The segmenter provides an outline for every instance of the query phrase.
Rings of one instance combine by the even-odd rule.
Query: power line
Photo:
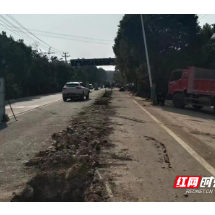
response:
[[[67,38],[61,37],[48,35],[38,34],[38,33],[35,35],[45,36],[46,37],[57,38],[67,40],[77,41],[82,42],[92,43],[99,44],[103,44],[110,45],[110,43],[95,42],[93,41],[82,40]]]
[[[33,29],[29,29],[32,31],[44,33],[51,34],[59,35],[60,36],[71,37],[83,39],[90,40],[101,41],[108,42],[112,42],[112,40],[96,39],[98,38],[84,37],[78,36],[67,34],[63,34],[52,32],[37,30]]]
[[[7,16],[17,24],[20,26],[22,26],[20,27],[29,33],[38,40],[44,42],[35,36],[29,31],[20,23],[14,18],[10,15],[5,14],[7,15],[5,16]],[[49,45],[44,43],[45,45],[40,44],[44,47],[46,48],[44,49],[48,49],[50,46]],[[34,40],[36,41],[35,38]],[[47,46],[49,47],[46,47]]]
[[[5,27],[6,28],[1,28],[2,30],[6,29],[11,32],[12,32],[22,39],[25,40],[27,40],[30,44],[31,46],[32,42],[33,41],[31,41],[27,38],[25,37],[23,38],[24,37],[13,30],[11,29],[14,29],[10,27],[6,27],[9,25],[6,26],[1,23],[0,24],[1,25]],[[48,52],[48,53],[45,52],[45,54],[49,54],[53,54],[53,52],[50,52],[50,48]],[[35,44],[37,51],[38,49],[37,41],[35,42],[36,46]],[[63,52],[54,52],[57,53],[61,54]],[[42,53],[44,54],[43,51]]]
[[[4,19],[11,27],[12,25],[13,30],[14,29],[22,36],[27,40],[29,41],[30,39],[30,45],[33,41],[33,43],[37,43],[37,41],[28,35],[24,32],[18,29],[17,28],[16,26],[4,17],[1,15],[0,15],[2,19]],[[42,44],[41,45],[43,48],[48,49],[47,47]]]
[[[36,36],[32,33],[19,22],[11,15],[9,13],[7,16],[10,18],[20,26],[22,27],[20,28],[23,28],[34,37],[38,40],[40,41],[47,46],[49,47],[47,48],[51,47],[51,46]],[[56,49],[53,47],[51,48],[57,51],[61,51],[57,49]]]
[[[202,15],[203,17],[204,15],[204,14],[200,14],[198,18],[200,19]]]
[[[53,34],[61,36],[70,37],[78,38],[82,39],[91,40],[99,41],[108,42],[112,42],[112,40],[96,39],[98,38],[85,37],[79,36],[68,34],[55,33],[55,32],[44,31],[33,29],[27,29],[32,31],[39,32],[49,34]]]
[[[21,36],[22,39],[24,39],[24,38],[30,42],[30,45],[33,41],[33,43],[37,42],[36,40],[32,38],[28,35],[27,34],[22,32],[14,26],[11,22],[1,15],[0,16],[1,18],[5,20],[4,22],[3,20],[0,20],[10,28],[15,29],[15,30],[19,35],[17,36]],[[42,44],[43,48],[47,49],[47,47],[43,45]],[[8,23],[5,23],[5,21],[6,21]],[[15,32],[13,31],[12,31],[13,33]]]
[[[18,31],[15,29],[14,31],[15,26],[14,28],[14,25],[7,20],[5,20],[9,22],[6,23],[5,21],[1,20],[0,21],[1,21],[0,23],[0,25],[4,26],[5,28],[11,32],[12,32],[18,36],[18,37],[22,38],[24,40],[26,39],[31,45],[32,41],[36,43],[37,43],[37,41],[33,39],[30,37],[28,37],[32,40],[30,40],[27,38],[26,37],[24,33],[24,38],[23,38],[23,34],[22,34]],[[51,46],[48,50],[48,53],[44,52],[46,53],[42,52],[42,54],[47,54],[51,55],[49,54],[54,54],[54,52],[51,52]],[[1,18],[2,18],[1,14],[0,17]],[[1,23],[2,21],[4,24]],[[6,24],[8,23],[11,25]],[[61,53],[63,52],[58,52]]]
[[[206,14],[199,19],[200,20],[209,14]]]
[[[23,40],[25,39],[19,35],[19,34],[14,31],[10,29],[6,26],[3,25],[5,27],[1,29],[3,30],[7,30],[14,33],[15,34]],[[27,41],[30,43],[31,43],[29,40]],[[0,24],[1,25],[3,24]]]
[[[21,33],[21,35],[27,36],[30,40],[34,41],[36,41],[24,32],[21,30],[16,28],[16,26],[4,17],[1,15],[1,16],[8,24],[9,22],[9,26],[10,25],[20,33]]]
[[[0,14],[0,18],[3,20],[0,20],[1,21],[1,25],[5,27],[9,30],[11,31],[23,39],[24,39],[24,38],[30,42],[30,43],[32,42],[28,40],[30,39],[26,39],[26,37],[23,38],[23,34],[20,33],[15,27],[11,25],[8,21],[9,20],[6,20],[7,22],[5,22],[5,18],[1,15]],[[11,30],[9,29],[7,28],[11,28]],[[8,26],[8,22],[9,24]],[[2,24],[3,23],[5,24]]]
[[[32,35],[34,37],[36,37],[34,38],[41,40],[35,36],[29,31],[20,23],[14,18],[9,14],[6,14],[6,16],[7,16],[17,24],[20,26],[22,27],[20,28],[22,28]],[[46,45],[49,47],[49,45],[45,44]],[[27,35],[27,34],[26,33],[26,35]],[[43,41],[42,40],[42,42],[43,42]]]
[[[5,24],[7,25],[6,26],[1,23],[0,26],[1,24],[3,26],[8,30],[12,32],[22,39],[25,40],[25,39],[31,44],[32,43],[29,39],[25,38],[23,38],[23,37],[19,32],[12,30],[14,29],[9,26],[3,21],[2,20],[0,21],[3,22]]]
[[[69,38],[62,37],[56,36],[47,35],[35,33],[37,35],[48,37],[52,38],[56,38],[60,39],[69,40],[83,42],[91,43],[100,44],[110,45],[110,43],[105,43],[93,41],[81,40]]]
[[[66,37],[70,37],[84,39],[88,41],[92,40],[95,41],[108,42],[112,42],[112,40],[96,39],[98,38],[84,37],[78,36],[67,34],[62,34],[53,32],[45,31],[38,30],[34,29],[27,29],[29,30],[37,32],[39,32],[53,35],[57,35]],[[19,28],[18,26],[17,28]]]

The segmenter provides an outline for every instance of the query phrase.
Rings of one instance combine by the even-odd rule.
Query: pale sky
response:
[[[117,32],[119,23],[123,16],[123,15],[115,14],[117,15],[11,15],[26,28],[30,30],[33,34],[46,43],[52,47],[61,51],[61,53],[54,53],[60,57],[63,52],[68,52],[71,58],[75,59],[78,58],[98,58],[115,57],[112,48]],[[6,15],[2,15],[0,18],[0,30],[6,31],[8,35],[12,35],[16,40],[21,38],[20,37],[6,29],[1,24],[5,25],[5,23],[10,26],[12,25],[2,18],[2,16],[9,21],[15,26],[21,28],[16,22]],[[206,23],[212,24],[215,23],[215,15],[209,14],[199,14],[199,21],[201,26]],[[72,40],[70,40],[55,38],[51,36],[58,37],[65,37],[60,35],[49,34],[42,32],[32,31],[35,30],[50,32],[61,34],[73,35],[75,37],[66,37]],[[45,51],[45,49],[41,46],[43,43],[39,40],[39,47]],[[110,70],[114,70],[114,67],[104,67],[104,69]],[[29,34],[29,36],[37,40],[36,38]],[[26,41],[27,44],[31,44],[30,43]],[[83,41],[76,41],[81,40]],[[99,44],[104,43],[106,44]]]

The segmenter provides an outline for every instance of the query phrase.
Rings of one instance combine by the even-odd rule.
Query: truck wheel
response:
[[[67,100],[68,99],[63,97],[63,101],[66,102]]]
[[[178,93],[174,95],[173,100],[173,105],[177,108],[181,108],[182,110],[185,106],[185,99],[183,94],[179,93]]]
[[[88,95],[86,97],[87,101],[89,98],[89,92]]]
[[[204,106],[197,105],[193,105],[192,104],[193,108],[198,109],[202,109],[203,107]]]

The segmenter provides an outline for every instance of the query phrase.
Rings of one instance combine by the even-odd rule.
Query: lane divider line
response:
[[[27,113],[28,112],[34,111],[33,110],[35,109],[46,106],[52,104],[56,103],[60,101],[62,101],[62,99],[60,99],[55,101],[39,106],[34,108],[32,108],[32,109],[17,113],[14,114],[17,116]],[[9,116],[10,117],[14,115],[11,114],[7,116]]]
[[[15,116],[18,116],[24,114],[28,112],[30,112],[41,107],[42,107],[52,104],[56,103],[60,101],[62,101],[62,99],[59,99],[59,100],[49,103],[36,107],[29,110],[23,111],[24,112],[15,113]],[[7,116],[11,117],[14,115],[11,114]]]
[[[155,117],[144,108],[137,102],[134,99],[133,102],[137,105],[147,114],[159,125],[171,136],[189,153],[191,155],[209,172],[213,175],[211,176],[215,176],[215,169],[203,158],[195,151],[185,142],[178,136]]]

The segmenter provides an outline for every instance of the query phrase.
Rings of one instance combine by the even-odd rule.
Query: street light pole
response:
[[[151,99],[154,99],[154,91],[152,83],[151,69],[150,66],[148,54],[148,50],[147,45],[145,32],[143,18],[142,14],[140,14],[141,18],[142,28],[143,34],[143,38],[145,49],[145,51],[147,63],[148,72],[150,85],[151,95]]]

